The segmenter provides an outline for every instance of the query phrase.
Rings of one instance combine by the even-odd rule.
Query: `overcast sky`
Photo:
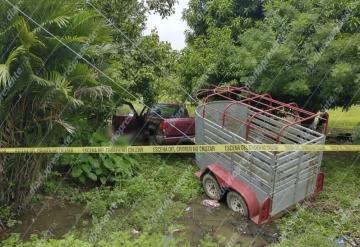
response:
[[[178,0],[178,4],[175,7],[175,12],[176,13],[165,19],[161,19],[161,17],[157,14],[149,15],[146,29],[144,32],[145,36],[150,33],[152,29],[156,28],[158,32],[161,41],[167,41],[171,43],[173,49],[180,50],[185,47],[185,36],[184,32],[187,28],[186,22],[181,19],[184,8],[186,8],[189,0]]]

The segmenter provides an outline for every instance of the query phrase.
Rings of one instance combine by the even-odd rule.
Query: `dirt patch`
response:
[[[325,213],[332,213],[342,208],[340,202],[335,203],[323,202],[316,202],[315,205],[316,209],[321,211]]]
[[[185,215],[178,220],[178,223],[183,225],[186,235],[192,246],[197,246],[201,240],[207,235],[209,235],[215,238],[225,238],[225,242],[224,246],[232,246],[239,244],[242,246],[256,246],[254,247],[266,246],[277,241],[279,234],[277,229],[274,223],[258,226],[236,213],[232,211],[222,202],[219,208],[206,208],[201,204],[202,200],[207,198],[204,196],[191,203],[187,209]]]

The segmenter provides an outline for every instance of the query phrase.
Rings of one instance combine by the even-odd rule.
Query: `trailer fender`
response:
[[[204,170],[195,174],[200,178],[210,170],[215,176],[220,186],[220,187],[228,189],[230,188],[240,194],[244,199],[247,205],[249,214],[249,218],[253,218],[259,215],[260,210],[260,206],[255,194],[250,187],[240,180],[236,178],[229,172],[220,165],[218,164],[213,164],[209,166]]]
[[[324,176],[325,176],[323,172],[322,171],[318,173],[316,181],[315,193],[319,193],[323,190],[324,180]]]

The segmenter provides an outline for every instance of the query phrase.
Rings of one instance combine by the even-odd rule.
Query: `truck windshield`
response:
[[[179,117],[183,117],[187,115],[186,112],[183,107],[181,107],[177,105],[156,105],[151,111],[152,114],[156,113],[155,112],[165,118]]]

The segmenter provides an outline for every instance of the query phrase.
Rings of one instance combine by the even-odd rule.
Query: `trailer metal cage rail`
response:
[[[315,113],[302,109],[295,103],[286,103],[273,99],[270,94],[258,94],[251,91],[246,87],[220,86],[222,87],[215,87],[212,89],[206,89],[200,90],[197,95],[198,100],[201,96],[206,96],[204,102],[206,104],[213,98],[216,96],[222,100],[229,100],[233,102],[225,110],[222,117],[225,118],[227,109],[233,104],[242,104],[246,106],[253,106],[253,109],[259,111],[254,115],[252,116],[246,124],[248,133],[250,128],[254,128],[251,125],[251,121],[259,114],[264,114],[271,115],[270,113],[277,110],[284,113],[289,116],[293,117],[294,121],[289,120],[291,119],[286,119],[287,123],[280,131],[276,139],[278,142],[285,129],[296,124],[303,124],[308,126],[318,117],[325,125],[322,131],[326,136],[328,129],[328,113]],[[231,98],[231,96],[235,96],[238,98]],[[205,113],[205,107],[203,111]]]

